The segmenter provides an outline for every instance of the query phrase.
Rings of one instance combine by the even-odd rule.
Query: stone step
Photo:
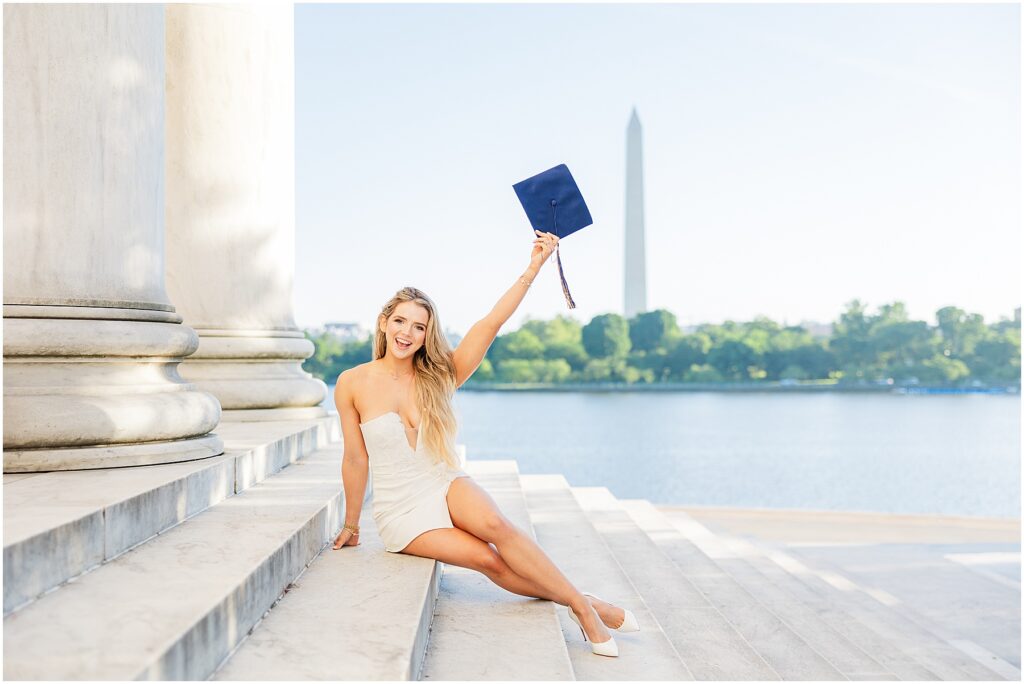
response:
[[[618,562],[689,669],[698,680],[780,680],[779,676],[736,629],[637,525],[607,488],[600,487],[572,487],[571,491],[590,521],[601,535]]]
[[[499,587],[480,573],[445,563],[439,596],[435,608],[421,679],[439,681],[520,680],[573,680],[574,676],[556,612],[556,604],[513,594]],[[520,485],[516,461],[470,461],[464,467],[476,483],[485,489],[508,519],[532,538],[536,539]]]
[[[340,426],[336,415],[314,420],[255,423],[221,423],[215,432],[224,440],[225,454],[183,463],[119,468],[3,475],[4,521],[4,616],[9,614],[68,581],[112,559],[148,539],[263,480],[312,451],[340,438]]]
[[[751,564],[777,585],[786,588],[796,601],[813,606],[819,617],[831,627],[874,658],[888,671],[900,679],[918,681],[939,679],[936,675],[894,645],[832,603],[811,591],[798,580],[785,577],[785,572],[779,568],[767,568],[755,558],[750,558]],[[627,510],[650,535],[655,536],[665,545],[670,545],[684,537],[668,518],[647,501],[639,500],[627,500],[622,503]],[[859,678],[851,674],[851,679]]]
[[[642,631],[633,633],[612,633],[619,647],[619,658],[607,658],[591,653],[590,645],[584,641],[579,628],[567,615],[567,609],[560,607],[557,611],[576,679],[592,680],[694,680],[693,676],[595,528],[591,524],[571,493],[568,483],[561,475],[520,475],[529,513],[538,541],[550,558],[578,589],[595,594],[635,613]]]
[[[949,658],[949,645],[943,646],[932,637],[895,628],[891,625],[900,619],[897,613],[872,600],[880,610],[879,619],[864,619],[865,614],[856,604],[849,601],[845,589],[854,586],[847,581],[840,592],[832,583],[840,583],[843,579],[837,574],[819,573],[780,552],[773,556],[796,574],[769,560],[773,553],[766,542],[713,533],[684,512],[675,511],[665,517],[672,526],[721,565],[730,569],[741,582],[745,578],[758,583],[768,579],[798,601],[814,607],[821,619],[902,679],[963,680],[972,678]]]
[[[764,605],[820,653],[849,679],[893,680],[899,678],[871,655],[878,649],[872,641],[858,641],[854,638],[858,627],[862,632],[863,626],[852,626],[854,619],[843,611],[815,600],[807,600],[807,595],[796,595],[783,585],[773,582],[745,560],[748,556],[726,549],[721,536],[716,536],[706,528],[681,527],[676,524],[688,539],[702,552],[712,559]],[[931,676],[929,672],[916,668],[906,674],[921,677]],[[677,522],[670,516],[666,516],[671,524]]]
[[[333,444],[303,458],[277,474],[229,498],[81,576],[4,618],[4,677],[10,679],[205,679],[340,529],[343,506],[340,471],[341,445]]]
[[[991,680],[1019,679],[1019,672],[1009,674],[998,672],[1001,662],[993,662],[991,669],[976,658],[981,656],[961,649],[955,638],[941,638],[943,630],[932,625],[929,621],[887,593],[858,584],[847,577],[837,568],[823,561],[816,561],[813,568],[802,562],[781,545],[760,540],[732,538],[732,543],[750,555],[767,573],[781,570],[804,584],[819,596],[825,596],[890,643],[895,645],[942,679],[947,680]]]
[[[210,678],[216,680],[306,681],[311,680],[415,680],[420,671],[439,584],[442,564],[430,559],[386,552],[377,532],[369,505],[363,507],[360,523],[360,544],[335,551],[329,543],[311,564],[287,587],[286,591]]]
[[[796,595],[762,575],[741,556],[722,549],[720,539],[707,530],[688,528],[690,533],[687,537],[702,551],[823,656],[847,678],[861,680],[866,679],[881,680],[899,678],[869,654],[874,651],[867,645],[862,648],[852,641],[846,629],[853,618],[832,608]],[[819,614],[824,609],[833,612],[833,621],[827,621]],[[665,525],[673,523],[667,515]],[[915,674],[927,674],[916,670]]]
[[[640,528],[674,561],[680,572],[696,586],[723,614],[784,680],[842,680],[848,678],[788,624],[680,533],[647,501],[625,500],[621,504]]]

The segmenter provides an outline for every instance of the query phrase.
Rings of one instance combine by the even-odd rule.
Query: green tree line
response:
[[[882,305],[872,314],[861,301],[853,300],[833,323],[831,336],[815,336],[802,326],[784,326],[762,316],[751,321],[701,325],[689,333],[681,332],[674,314],[664,309],[641,313],[630,319],[614,313],[597,315],[585,325],[563,314],[550,320],[528,320],[517,330],[497,336],[469,383],[579,383],[602,382],[639,383],[725,383],[762,381],[919,384],[933,386],[1020,385],[1020,309],[1012,319],[986,324],[982,316],[951,306],[936,311],[934,323],[910,319],[902,302]],[[328,334],[310,337],[317,350],[303,368],[330,384],[342,371],[372,358],[371,339],[344,343]]]

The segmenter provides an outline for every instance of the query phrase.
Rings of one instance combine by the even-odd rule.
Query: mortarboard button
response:
[[[561,239],[593,223],[592,218],[581,194],[570,172],[564,163],[513,185],[515,191],[525,211],[533,229],[554,234]],[[575,308],[561,265],[559,246],[556,250],[556,258],[564,295],[569,309]]]

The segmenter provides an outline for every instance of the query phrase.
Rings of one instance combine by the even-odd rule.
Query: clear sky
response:
[[[913,317],[930,320],[941,306],[957,305],[996,321],[1020,305],[1020,14],[1018,5],[707,5],[350,5],[296,4],[296,324],[305,328],[342,320],[371,327],[384,302],[405,284],[421,288],[437,302],[443,327],[461,333],[486,314],[528,265],[533,234],[511,185],[559,163],[568,164],[590,208],[595,224],[562,241],[562,261],[577,308],[567,311],[553,256],[502,331],[514,330],[526,319],[568,313],[584,323],[597,314],[623,311],[625,126],[634,105],[643,124],[648,309],[668,308],[683,325],[767,315],[781,322],[832,321],[851,298],[876,305],[902,299]]]

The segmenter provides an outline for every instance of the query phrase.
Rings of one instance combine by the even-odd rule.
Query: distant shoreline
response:
[[[749,383],[535,383],[505,383],[471,382],[461,386],[460,391],[539,391],[562,392],[608,392],[612,391],[653,392],[665,391],[676,392],[777,392],[782,393],[805,392],[875,393],[921,394],[965,394],[1020,395],[1020,386],[1002,387],[962,388],[915,386],[900,386],[880,384],[864,385],[830,383],[789,385],[769,382]]]

